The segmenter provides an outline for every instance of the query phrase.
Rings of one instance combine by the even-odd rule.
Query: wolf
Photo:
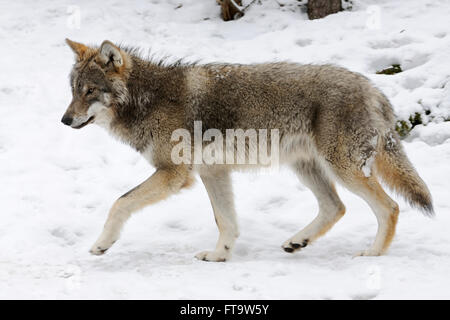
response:
[[[319,206],[317,218],[281,245],[288,254],[301,250],[327,232],[344,214],[346,210],[336,191],[335,182],[339,183],[366,201],[376,216],[378,227],[374,242],[369,248],[357,254],[365,256],[377,256],[385,253],[393,240],[400,207],[384,190],[380,181],[427,215],[434,215],[430,192],[407,157],[395,128],[395,118],[392,107],[385,95],[360,74],[332,65],[303,65],[287,62],[252,64],[247,65],[218,63],[206,64],[177,62],[170,63],[142,57],[137,49],[118,45],[106,40],[99,46],[91,46],[65,39],[77,58],[69,78],[73,98],[62,119],[64,124],[76,129],[95,123],[106,129],[113,136],[132,147],[157,169],[148,179],[117,199],[110,210],[101,235],[89,251],[95,255],[102,255],[118,240],[122,227],[132,213],[166,198],[193,184],[198,174],[208,193],[219,232],[216,248],[196,255],[200,260],[224,262],[230,259],[232,250],[239,234],[231,184],[230,174],[233,170],[258,166],[225,164],[174,164],[171,154],[175,142],[171,139],[173,131],[181,128],[193,132],[193,121],[202,121],[202,131],[214,128],[222,132],[231,128],[262,128],[279,130],[279,158],[281,164],[290,167],[304,185],[310,189],[317,199]]]

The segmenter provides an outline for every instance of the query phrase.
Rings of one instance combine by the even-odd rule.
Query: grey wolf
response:
[[[229,128],[262,128],[279,130],[279,159],[282,164],[290,167],[298,177],[315,195],[319,204],[319,214],[310,224],[287,240],[282,246],[286,252],[298,251],[325,234],[345,213],[345,208],[334,188],[336,182],[363,198],[370,206],[377,218],[378,228],[373,245],[359,254],[373,256],[384,254],[393,239],[400,208],[381,187],[380,181],[402,196],[412,205],[431,215],[433,210],[430,192],[407,157],[395,128],[395,119],[391,104],[383,93],[372,85],[364,76],[333,65],[302,65],[284,62],[246,65],[236,64],[213,64],[165,63],[142,58],[135,49],[118,46],[109,41],[104,41],[99,48],[67,40],[77,59],[70,76],[70,82],[73,98],[62,119],[62,123],[77,129],[94,122],[136,150],[156,168],[155,172],[145,181],[119,198],[111,208],[102,233],[91,249],[91,253],[97,255],[105,253],[119,237],[122,227],[133,212],[164,199],[193,184],[196,173],[200,176],[209,196],[219,231],[219,238],[215,250],[198,253],[197,258],[208,261],[225,261],[229,259],[236,239],[239,235],[229,172],[236,169],[244,169],[255,166],[238,165],[174,164],[170,156],[175,143],[170,136],[177,129],[182,128],[193,132],[193,121],[202,121],[203,130],[214,128],[223,131]]]

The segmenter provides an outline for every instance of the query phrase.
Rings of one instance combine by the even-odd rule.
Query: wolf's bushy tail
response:
[[[375,168],[376,172],[393,191],[404,197],[411,206],[420,209],[426,216],[433,216],[434,212],[431,195],[428,188],[425,183],[420,177],[407,157],[404,151],[398,136],[390,131],[382,140],[377,153],[375,163]]]

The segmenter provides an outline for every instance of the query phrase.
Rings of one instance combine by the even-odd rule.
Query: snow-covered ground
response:
[[[0,0],[0,204],[0,298],[96,298],[213,299],[218,298],[283,299],[450,298],[450,122],[441,122],[450,115],[450,2],[446,0],[371,1],[353,0],[353,9],[310,22],[294,0],[264,0],[252,6],[242,20],[224,23],[219,17],[219,9],[214,0],[76,1],[12,1]],[[150,48],[157,54],[192,60],[248,63],[279,60],[289,60],[304,63],[334,63],[365,74],[389,96],[400,119],[407,119],[414,111],[430,110],[433,117],[428,125],[416,127],[405,144],[409,156],[430,188],[435,201],[436,219],[428,219],[402,202],[397,234],[390,250],[386,256],[351,258],[354,253],[369,246],[376,232],[376,221],[367,204],[341,187],[338,191],[347,207],[347,214],[326,236],[297,254],[286,254],[280,247],[283,242],[313,219],[318,208],[313,195],[288,171],[272,174],[237,174],[233,176],[241,233],[233,259],[226,263],[208,263],[194,260],[195,253],[215,246],[217,231],[207,195],[201,183],[162,203],[145,209],[131,218],[120,239],[105,256],[91,256],[88,251],[102,229],[109,207],[117,197],[149,176],[153,170],[137,153],[110,138],[102,129],[91,125],[80,131],[63,126],[60,119],[71,98],[68,81],[73,55],[64,42],[65,38],[99,45],[105,39]],[[405,71],[396,75],[375,75],[377,71],[398,62]],[[77,30],[77,13],[81,22]]]

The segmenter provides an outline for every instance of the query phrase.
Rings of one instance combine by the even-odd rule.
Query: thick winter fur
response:
[[[227,129],[278,129],[280,134],[280,159],[283,164],[290,166],[302,182],[313,191],[319,202],[319,213],[311,223],[283,244],[284,251],[293,252],[305,247],[329,230],[345,214],[345,208],[336,192],[334,182],[338,182],[367,201],[377,218],[378,229],[374,244],[361,255],[380,255],[387,250],[393,238],[399,211],[398,206],[384,191],[379,182],[379,178],[414,205],[429,214],[433,213],[430,192],[405,155],[394,127],[394,117],[391,105],[385,96],[361,75],[332,65],[301,65],[293,63],[270,63],[249,65],[229,64],[194,65],[178,63],[170,65],[143,59],[131,49],[120,48],[107,40],[97,49],[67,40],[77,58],[70,77],[73,99],[62,120],[66,124],[78,129],[90,123],[96,123],[107,129],[111,134],[140,152],[157,170],[151,177],[119,198],[111,209],[102,234],[90,251],[94,254],[102,254],[117,240],[124,223],[133,212],[167,197],[192,184],[194,174],[199,173],[209,195],[219,230],[219,239],[215,250],[202,252],[196,256],[202,260],[223,261],[229,259],[238,233],[230,177],[230,173],[233,169],[255,167],[239,165],[175,165],[171,159],[172,146],[171,137],[173,130],[184,128],[193,133],[194,121],[203,121],[203,131],[215,127],[223,132]]]

